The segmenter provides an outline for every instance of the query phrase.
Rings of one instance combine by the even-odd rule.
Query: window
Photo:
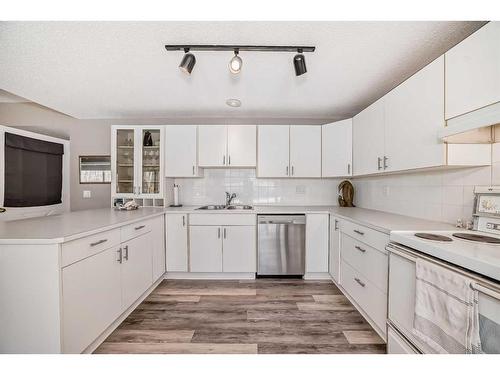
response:
[[[80,174],[80,184],[102,184],[111,182],[111,165],[110,156],[79,156]]]

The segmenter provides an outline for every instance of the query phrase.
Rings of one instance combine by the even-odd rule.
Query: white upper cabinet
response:
[[[290,127],[282,125],[259,125],[258,130],[258,152],[257,175],[259,177],[289,177],[289,137]]]
[[[444,158],[445,152],[445,146],[438,138],[438,132],[445,126],[444,113],[444,57],[441,56],[391,91],[385,98],[385,162],[384,169],[388,171],[398,171],[417,168],[431,167],[447,164]]]
[[[290,177],[321,177],[321,126],[301,125],[290,126]]]
[[[226,155],[227,153],[227,129],[225,125],[209,125],[203,126],[199,125],[199,167],[218,167],[227,165]]]
[[[333,177],[348,176],[352,175],[352,119],[348,119],[333,123],[322,125],[322,177]]]
[[[446,120],[481,108],[500,101],[500,22],[490,22],[479,30],[445,53],[446,75]]]
[[[197,155],[197,125],[167,125],[165,131],[165,177],[195,177],[199,176],[198,172]]]
[[[257,150],[256,139],[256,125],[239,125],[237,126],[227,126],[227,137],[228,141],[227,150],[227,164],[231,167],[256,167],[256,154]]]
[[[208,125],[204,126],[199,126],[199,167],[256,167],[256,125],[229,126],[223,125]]]
[[[354,174],[358,175],[378,173],[383,171],[384,143],[385,143],[384,120],[384,102],[385,98],[383,97],[373,104],[361,112],[353,118],[353,164]]]

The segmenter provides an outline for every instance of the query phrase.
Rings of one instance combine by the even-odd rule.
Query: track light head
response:
[[[194,67],[196,62],[196,58],[193,54],[189,53],[189,49],[185,49],[185,53],[179,66],[179,69],[185,73],[189,75],[190,75]]]
[[[298,54],[294,56],[293,60],[295,71],[296,76],[304,75],[307,71],[305,60],[305,56],[302,53],[302,49],[298,49]]]
[[[232,74],[236,74],[240,73],[242,66],[243,63],[241,58],[238,55],[239,52],[238,49],[235,49],[233,58],[230,60],[229,65],[229,69]]]

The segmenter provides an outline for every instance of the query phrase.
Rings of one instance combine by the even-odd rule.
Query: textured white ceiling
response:
[[[0,88],[45,106],[78,118],[111,118],[115,119],[179,117],[316,118],[341,119],[354,115],[408,77],[480,27],[484,22],[0,22]],[[207,44],[316,45],[316,53],[306,53],[307,74],[295,77],[292,61],[293,53],[240,52],[244,67],[237,77],[230,74],[227,66],[232,52],[195,52],[197,62],[191,76],[183,75],[177,67],[183,52],[166,52],[163,44],[185,44]],[[238,98],[243,102],[240,108],[230,108],[225,104],[226,98]]]

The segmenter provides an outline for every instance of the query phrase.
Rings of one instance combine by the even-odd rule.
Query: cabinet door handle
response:
[[[121,264],[123,260],[123,257],[122,248],[121,248],[117,251],[118,255],[118,259],[117,261]]]
[[[133,228],[136,230],[138,230],[142,229],[146,226],[144,225],[142,225],[137,227]]]
[[[231,158],[229,154],[228,157],[228,165],[231,165]]]
[[[185,221],[185,217],[183,214],[182,219],[182,226],[185,227],[186,222]]]
[[[388,157],[386,156],[384,156],[383,159],[383,166],[384,170],[388,168],[387,161],[388,161]]]
[[[357,230],[353,230],[354,232],[360,235],[364,235],[364,232]]]
[[[377,162],[378,170],[381,170],[382,169],[381,162],[383,160],[379,157],[377,157]]]
[[[360,286],[365,287],[365,283],[360,280],[359,278],[354,278],[354,279]]]
[[[223,163],[221,164],[225,165],[226,163],[225,162],[226,158],[224,154],[223,159]]]
[[[351,171],[351,165],[352,164],[348,163],[347,168],[347,174],[350,175]]]
[[[195,175],[195,167],[193,164],[192,169],[192,174]]]
[[[290,167],[286,166],[286,174],[288,177],[289,173],[289,168]]]
[[[366,251],[366,249],[360,248],[362,247],[356,245],[355,248],[356,249],[363,253],[367,252]]]
[[[339,229],[338,225],[338,221],[336,218],[334,221],[334,229],[337,230]]]
[[[291,174],[293,177],[294,173],[294,166],[292,166],[291,169]]]
[[[223,231],[223,238],[226,239],[226,228],[224,228]]]
[[[93,247],[106,242],[109,240],[105,239],[101,239],[101,240],[91,243],[90,246]]]
[[[124,247],[125,251],[125,255],[123,257],[127,262],[129,259],[129,252],[128,245],[127,245]]]
[[[218,229],[218,237],[216,238],[220,239],[221,233],[220,226]]]

